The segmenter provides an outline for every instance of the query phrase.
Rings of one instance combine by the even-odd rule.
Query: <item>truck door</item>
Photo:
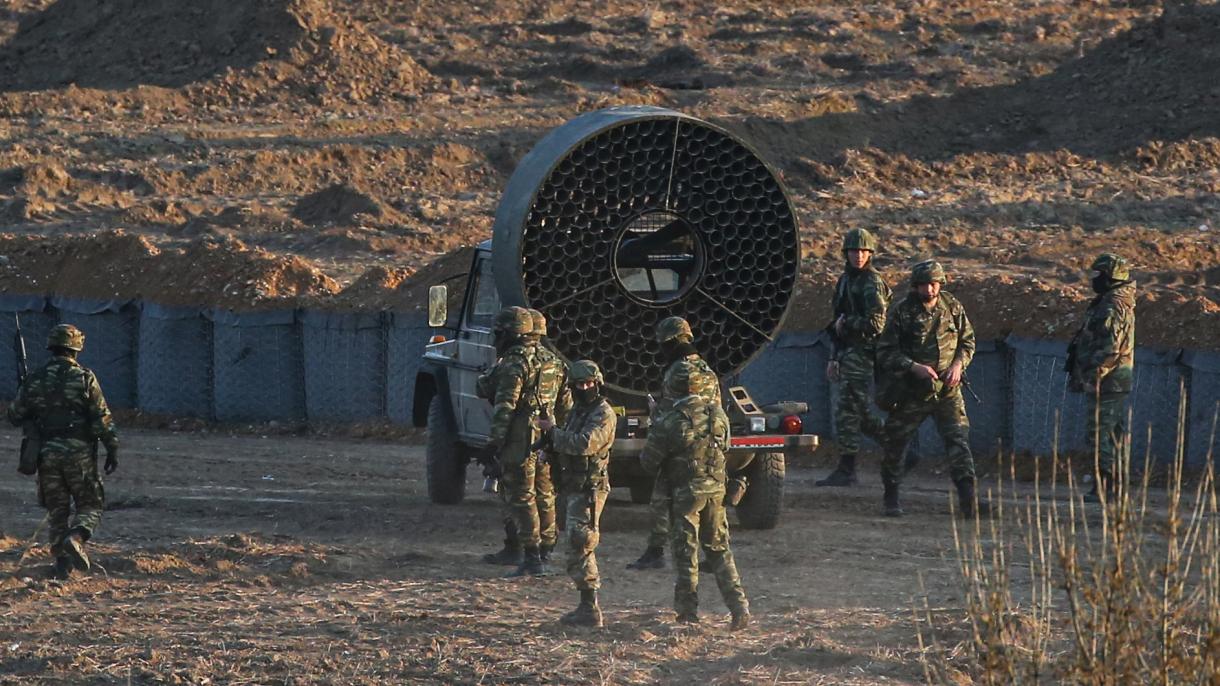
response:
[[[480,442],[488,435],[490,428],[490,403],[475,396],[475,382],[479,373],[494,364],[496,355],[493,343],[492,328],[495,316],[501,307],[491,270],[491,261],[488,253],[481,252],[471,273],[473,282],[467,289],[467,298],[461,330],[457,343],[457,360],[462,368],[473,371],[459,374],[456,392],[458,423],[463,438]]]

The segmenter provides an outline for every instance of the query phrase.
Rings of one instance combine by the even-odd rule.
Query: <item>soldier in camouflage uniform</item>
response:
[[[561,477],[562,497],[566,498],[566,529],[568,540],[567,571],[580,593],[580,602],[576,609],[564,615],[560,621],[566,624],[601,627],[603,617],[596,597],[600,581],[595,553],[600,537],[600,517],[610,490],[608,472],[610,451],[615,437],[616,415],[602,395],[604,380],[598,365],[588,360],[580,360],[572,364],[568,387],[576,402],[559,429],[550,419],[539,420],[540,429],[548,433],[550,447],[548,459],[557,463]]]
[[[1099,490],[1112,486],[1115,463],[1125,444],[1124,408],[1132,387],[1135,340],[1135,283],[1132,279],[1125,258],[1106,252],[1096,258],[1089,268],[1093,271],[1092,286],[1097,294],[1088,307],[1083,324],[1069,346],[1069,384],[1074,391],[1085,393],[1088,400],[1086,435],[1091,456],[1096,460],[1094,486],[1085,499],[1095,502],[1100,500]]]
[[[552,415],[555,421],[562,422],[572,404],[571,392],[566,385],[567,366],[546,340],[547,326],[545,316],[537,310],[529,309],[532,325],[529,332],[520,336],[523,342],[537,346],[539,361],[539,405]],[[544,563],[548,562],[557,541],[556,498],[551,465],[538,461],[534,479],[535,500],[539,518],[540,556]],[[506,511],[504,526],[506,534],[504,546],[500,551],[483,555],[483,561],[492,564],[520,565],[522,556],[522,547],[511,511]],[[476,393],[479,397],[490,400],[494,397],[494,383],[496,367],[494,365],[476,380]]]
[[[509,511],[513,527],[506,526],[506,550],[515,534],[523,550],[519,566],[507,576],[537,575],[547,573],[541,559],[540,523],[535,487],[537,456],[531,449],[538,436],[537,423],[541,410],[541,398],[538,386],[541,367],[537,343],[526,338],[533,329],[532,317],[525,308],[513,306],[502,310],[495,319],[496,346],[501,355],[489,379],[480,384],[492,397],[492,416],[488,443],[479,457],[481,463],[498,463],[501,471],[502,497]]]
[[[76,361],[77,354],[84,348],[84,334],[73,325],[61,324],[52,329],[46,346],[54,355],[43,367],[28,376],[8,410],[8,418],[15,426],[30,420],[36,424],[42,441],[38,459],[39,502],[48,510],[51,549],[56,559],[53,574],[65,579],[74,567],[81,571],[88,571],[90,563],[85,547],[100,523],[104,507],[104,491],[96,460],[96,445],[99,440],[106,449],[105,474],[112,474],[117,468],[118,439],[109,409],[95,375]]]
[[[550,417],[553,422],[562,424],[572,406],[572,393],[567,384],[568,371],[566,363],[550,346],[547,340],[547,320],[539,310],[529,309],[533,326],[531,332],[525,336],[526,343],[534,343],[537,347],[539,366],[538,389],[538,401],[542,411],[542,417]],[[556,502],[556,492],[552,477],[552,466],[545,462],[539,462],[535,474],[535,495],[540,524],[540,554],[544,562],[548,562],[557,541]]]
[[[640,460],[645,471],[664,473],[671,488],[673,525],[671,539],[676,576],[674,606],[678,622],[698,623],[698,551],[701,546],[707,557],[707,566],[714,575],[721,595],[732,614],[730,626],[733,630],[744,628],[750,621],[749,607],[730,548],[725,501],[726,476],[725,455],[730,439],[728,417],[719,405],[708,401],[696,393],[697,377],[688,370],[676,372],[672,380],[674,389],[681,395],[659,414],[657,422],[652,425]]]
[[[659,322],[656,327],[656,334],[662,357],[667,364],[662,381],[663,398],[652,412],[655,418],[657,411],[666,409],[675,401],[686,394],[684,385],[688,378],[693,385],[694,392],[717,407],[722,405],[719,382],[714,372],[693,347],[693,333],[687,320],[673,315]],[[664,549],[669,539],[670,525],[670,484],[664,472],[658,472],[650,502],[653,523],[645,552],[634,562],[627,565],[629,569],[655,569],[664,567]],[[676,390],[676,379],[683,378],[683,388]]]
[[[988,503],[977,500],[974,464],[969,444],[969,424],[961,388],[963,376],[975,353],[974,331],[960,302],[941,288],[947,279],[939,262],[930,260],[916,264],[912,271],[910,293],[889,310],[886,323],[877,345],[878,364],[885,377],[879,381],[879,397],[882,407],[889,410],[884,429],[882,475],[884,486],[884,515],[900,517],[903,513],[899,501],[899,483],[903,473],[902,457],[907,445],[925,418],[932,417],[945,445],[952,478],[957,488],[962,513],[967,516],[988,511]]]
[[[835,344],[833,358],[827,365],[827,378],[837,384],[838,398],[835,415],[836,436],[839,450],[839,465],[829,476],[815,482],[815,486],[849,486],[857,483],[856,458],[859,451],[861,434],[881,441],[883,420],[873,412],[869,388],[874,372],[875,343],[885,323],[885,316],[891,290],[873,267],[872,256],[877,248],[877,240],[865,229],[853,229],[845,235],[842,248],[847,266],[837,283],[833,300],[834,320],[830,326]]]

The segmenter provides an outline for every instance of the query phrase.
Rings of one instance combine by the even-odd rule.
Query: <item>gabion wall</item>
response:
[[[240,314],[133,303],[106,303],[0,296],[0,335],[12,340],[14,312],[19,314],[32,370],[46,361],[45,341],[51,327],[62,320],[78,324],[86,332],[85,364],[95,368],[109,400],[151,412],[232,421],[356,421],[383,418],[410,424],[414,411],[414,382],[430,330],[422,313],[341,314],[290,310]],[[992,454],[997,446],[1022,453],[1049,453],[1052,448],[1055,410],[1061,411],[1059,448],[1070,451],[1084,448],[1084,395],[1067,392],[1063,366],[1067,347],[1062,343],[1011,338],[1002,343],[981,342],[968,376],[982,403],[966,397],[972,426],[971,445],[978,455]],[[1186,394],[1187,461],[1196,466],[1220,449],[1211,426],[1220,401],[1220,354],[1139,349],[1136,358],[1135,388],[1131,398],[1134,460],[1141,462],[1147,449],[1159,461],[1174,455],[1180,391]],[[832,391],[824,373],[831,345],[821,332],[783,332],[728,383],[744,385],[761,405],[787,399],[807,402],[810,410],[803,418],[807,431],[818,433],[827,446],[833,442]],[[16,390],[16,363],[11,352],[0,356],[0,400],[11,400]],[[943,454],[943,448],[930,422],[921,427],[915,448],[923,457]]]
[[[381,313],[336,313],[307,311],[301,315],[305,378],[306,417],[310,420],[339,421],[355,421],[371,417],[386,416],[386,340]]]
[[[180,416],[213,418],[213,373],[212,322],[197,308],[172,308],[149,303],[142,306],[139,324],[137,378],[137,397],[139,408],[152,413]],[[103,386],[104,392],[109,393],[109,387]],[[87,340],[87,348],[93,343]]]

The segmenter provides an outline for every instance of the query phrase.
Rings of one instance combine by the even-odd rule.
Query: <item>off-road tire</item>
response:
[[[450,505],[460,503],[465,496],[466,462],[463,447],[457,439],[456,425],[446,397],[438,394],[433,396],[429,405],[427,423],[426,472],[428,495],[433,503]]]
[[[745,471],[750,481],[741,502],[735,507],[738,520],[742,528],[763,530],[775,528],[779,522],[783,501],[785,470],[784,454],[776,452],[757,453]]]
[[[634,479],[629,483],[630,497],[633,504],[647,504],[651,502],[652,495],[654,488],[654,481],[650,479]]]

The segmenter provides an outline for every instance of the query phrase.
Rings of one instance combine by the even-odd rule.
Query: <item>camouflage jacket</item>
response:
[[[719,407],[722,403],[719,381],[715,373],[699,354],[689,354],[669,364],[664,373],[662,389],[664,394],[663,399],[658,405],[658,409],[668,409],[676,399],[669,396],[669,388],[679,376],[690,376],[692,392]]]
[[[588,489],[609,490],[608,470],[610,453],[616,432],[617,418],[609,403],[602,397],[595,402],[575,406],[568,414],[562,428],[556,427],[551,433],[551,444],[561,471],[561,487],[566,494]]]
[[[849,349],[861,346],[871,348],[883,330],[891,293],[890,288],[870,265],[862,269],[845,271],[836,284],[833,301],[833,320],[843,317],[842,335],[836,335],[835,353],[837,357]]]
[[[650,428],[646,444],[641,455],[641,463],[646,472],[663,472],[675,494],[700,495],[715,495],[724,492],[726,478],[725,454],[730,442],[729,419],[720,406],[706,401],[698,395],[690,395],[676,401],[671,408],[663,412]]]
[[[571,391],[567,384],[568,372],[567,365],[558,354],[544,343],[539,343],[537,348],[540,368],[538,386],[541,402],[552,415],[557,425],[563,425],[568,413],[572,408],[573,403]]]
[[[878,364],[884,373],[900,377],[915,363],[927,365],[943,375],[954,362],[960,362],[963,372],[969,365],[975,353],[975,338],[974,331],[962,305],[949,293],[942,290],[936,304],[930,311],[913,293],[893,305],[887,315],[887,320],[877,345]]]
[[[1087,309],[1084,322],[1069,347],[1069,357],[1075,361],[1071,374],[1086,392],[1091,392],[1100,383],[1100,392],[1128,392],[1132,389],[1135,342],[1135,282],[1128,282],[1095,297]]]
[[[540,367],[537,344],[524,343],[511,347],[491,370],[490,382],[492,409],[489,444],[501,449],[508,440],[510,431],[525,431],[530,427],[541,406],[538,384]],[[526,436],[525,440],[532,441],[532,436]]]
[[[55,356],[42,367],[29,375],[7,412],[9,420],[16,426],[29,419],[36,423],[43,438],[41,454],[58,454],[65,455],[86,453],[92,450],[94,441],[100,440],[109,452],[118,448],[118,439],[110,411],[94,373],[69,357]]]

